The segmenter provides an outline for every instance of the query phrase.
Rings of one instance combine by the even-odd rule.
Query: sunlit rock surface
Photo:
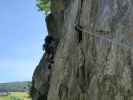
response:
[[[52,11],[50,15],[46,19],[49,35],[53,37],[55,40],[49,44],[50,52],[45,52],[45,53],[35,71],[33,77],[33,100],[133,100],[133,1],[131,0],[51,0],[51,7]],[[56,46],[50,46],[54,42]],[[52,66],[49,68],[48,66]]]

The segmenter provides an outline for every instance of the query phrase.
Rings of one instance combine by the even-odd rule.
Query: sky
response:
[[[32,75],[35,68],[41,58],[43,53],[42,49],[42,45],[45,37],[47,33],[45,22],[45,16],[40,12],[38,10],[36,6],[36,1],[34,0],[0,0],[0,83],[7,82],[25,81],[29,81],[32,79]]]

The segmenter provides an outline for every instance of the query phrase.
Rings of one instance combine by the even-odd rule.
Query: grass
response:
[[[28,93],[24,92],[13,92],[11,93],[7,96],[0,96],[0,100],[31,100],[31,99]]]

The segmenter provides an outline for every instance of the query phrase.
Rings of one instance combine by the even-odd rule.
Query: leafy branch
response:
[[[37,0],[37,6],[39,9],[39,11],[44,11],[47,15],[50,11],[50,0]]]

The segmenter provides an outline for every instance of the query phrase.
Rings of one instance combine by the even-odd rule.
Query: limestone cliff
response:
[[[33,77],[32,94],[33,100],[133,100],[133,47],[132,43],[133,35],[133,0],[51,0],[51,14],[48,15],[46,19],[48,31],[49,32],[44,45],[45,53],[42,58],[34,73]]]

